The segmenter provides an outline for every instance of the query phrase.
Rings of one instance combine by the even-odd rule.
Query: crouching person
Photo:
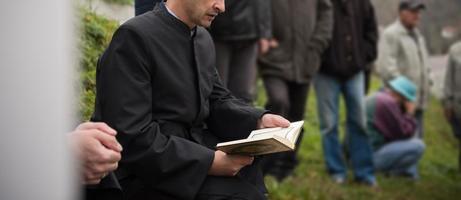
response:
[[[370,96],[366,99],[367,113],[367,121],[368,131],[374,151],[374,163],[376,170],[391,175],[410,177],[414,179],[418,179],[417,164],[421,157],[425,149],[425,145],[421,139],[413,137],[417,127],[417,122],[414,116],[415,111],[416,87],[410,80],[403,76],[399,76],[389,81],[388,85],[389,87]]]

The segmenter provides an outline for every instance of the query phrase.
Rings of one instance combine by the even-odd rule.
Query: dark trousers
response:
[[[416,133],[417,137],[423,140],[424,134],[424,111],[425,110],[417,109],[415,113],[415,117],[417,121],[417,126]]]
[[[228,177],[207,176],[195,199],[198,200],[266,200],[265,192],[263,192],[252,183],[245,179],[238,177],[240,176]],[[124,191],[124,200],[175,200],[178,199],[170,194],[164,193],[145,187],[138,179],[133,179],[121,181]],[[177,188],[178,193],[181,193],[181,188]]]
[[[235,41],[229,42],[219,41],[215,41],[217,69],[223,84],[231,91],[233,95],[249,104],[253,102],[255,94],[255,88],[257,72],[256,63],[258,51],[257,40],[249,40],[247,41]]]
[[[373,67],[374,67],[373,64],[369,64],[369,67],[368,65],[364,72],[365,88],[364,87],[365,91],[365,95],[367,95],[369,93],[371,81],[371,75]]]
[[[232,177],[214,176],[207,176],[201,186],[194,198],[198,200],[235,200],[265,200],[267,191],[264,182],[263,176],[260,167],[260,159],[256,158],[252,164],[241,169],[237,175]],[[174,200],[178,199],[176,193],[166,193],[145,185],[140,179],[133,175],[129,175],[120,180],[121,188],[123,188],[123,200]],[[177,193],[181,193],[181,188],[171,187],[169,191],[177,191]]]
[[[304,119],[304,113],[307,100],[307,96],[309,91],[309,84],[302,84],[286,81],[280,78],[272,76],[263,77],[263,79],[268,98],[268,102],[265,108],[274,113],[279,114],[291,121],[298,121]],[[262,162],[262,170],[265,175],[272,175],[280,181],[287,177],[292,173],[299,161],[296,156],[298,148],[302,139],[303,133],[301,133],[296,145],[296,151],[292,152],[285,152],[273,154],[265,156]]]
[[[458,162],[460,173],[461,171],[461,116],[457,116],[456,112],[452,117],[450,121],[450,124],[454,135],[457,139],[459,142],[459,149]]]

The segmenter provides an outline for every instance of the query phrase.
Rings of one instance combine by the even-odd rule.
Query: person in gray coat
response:
[[[213,38],[216,49],[216,63],[217,69],[223,84],[231,91],[233,95],[249,104],[253,102],[255,94],[255,86],[257,74],[257,70],[256,65],[258,53],[262,54],[266,53],[269,47],[268,41],[272,37],[271,30],[271,25],[270,0],[225,0],[226,12],[216,17],[209,30]]]
[[[446,118],[450,123],[452,127],[454,135],[458,139],[460,144],[459,161],[459,168],[461,173],[461,42],[458,42],[451,47],[449,55],[449,62],[447,68],[445,79],[444,89],[444,93],[442,101],[444,107],[445,113]]]
[[[302,120],[304,116],[305,107],[310,84],[312,78],[319,68],[322,53],[327,47],[332,36],[333,22],[333,18],[332,5],[330,0],[272,0],[272,22],[273,38],[270,43],[272,47],[268,53],[260,57],[259,62],[259,66],[267,93],[268,97],[266,109],[281,115],[292,121]],[[290,174],[298,163],[296,157],[296,152],[285,152],[267,156],[262,164],[263,172],[267,175],[273,175],[280,181]],[[297,145],[298,147],[301,139],[300,138]]]

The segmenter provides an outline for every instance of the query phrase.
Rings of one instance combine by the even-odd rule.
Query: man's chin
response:
[[[207,20],[204,20],[200,22],[202,23],[198,24],[203,27],[208,28],[211,26],[212,20],[211,21]]]

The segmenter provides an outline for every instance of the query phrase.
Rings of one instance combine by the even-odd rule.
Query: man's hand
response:
[[[267,39],[263,39],[265,38],[261,39],[260,39],[258,43],[259,49],[259,54],[262,55],[266,54],[269,51],[270,47],[270,41]]]
[[[281,116],[272,114],[264,114],[261,118],[259,122],[258,121],[258,126],[257,126],[259,129],[266,128],[280,127],[285,128],[290,126],[290,122],[286,119]]]
[[[244,167],[253,163],[254,157],[235,155],[229,155],[224,152],[217,150],[219,151],[215,151],[215,154],[213,162],[211,167],[208,173],[209,175],[218,176],[234,176]]]
[[[270,49],[271,48],[277,48],[279,46],[279,42],[275,39],[271,39],[269,42]]]
[[[117,132],[104,123],[99,123],[87,122],[78,126],[75,131],[71,133],[71,137],[75,145],[76,152],[82,163],[85,184],[98,184],[103,177],[109,172],[115,170],[121,157],[122,146],[117,141],[115,137],[116,133]]]
[[[416,107],[415,103],[407,101],[404,102],[405,109],[407,113],[407,114],[414,115],[416,110]]]

